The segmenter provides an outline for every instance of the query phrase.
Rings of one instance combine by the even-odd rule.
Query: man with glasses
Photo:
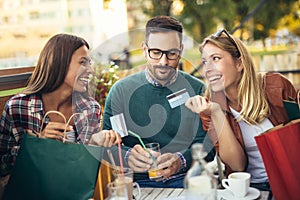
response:
[[[202,125],[198,115],[194,114],[184,106],[185,101],[190,97],[198,94],[202,95],[205,90],[205,86],[203,82],[192,76],[184,72],[177,69],[179,64],[184,46],[182,42],[182,26],[179,21],[171,17],[165,16],[159,16],[151,19],[147,22],[146,27],[145,40],[142,45],[143,54],[146,60],[145,70],[132,75],[117,82],[110,91],[106,101],[103,125],[103,129],[112,129],[110,117],[119,114],[123,113],[128,130],[138,134],[143,143],[151,143],[155,142],[160,144],[161,155],[157,157],[156,164],[159,169],[158,178],[155,180],[150,180],[147,173],[154,160],[143,147],[138,138],[131,135],[122,138],[125,161],[135,172],[134,177],[141,187],[183,187],[183,183],[184,175],[190,167],[192,160],[190,148],[193,143],[202,143],[206,137],[206,132],[202,130]],[[207,157],[208,161],[213,159],[213,151]],[[205,142],[208,147],[210,142]],[[210,151],[212,146],[206,150]]]

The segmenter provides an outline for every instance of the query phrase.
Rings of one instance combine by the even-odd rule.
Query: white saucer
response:
[[[227,200],[253,200],[257,199],[260,195],[260,191],[258,189],[250,187],[248,192],[246,196],[241,198],[234,197],[231,191],[227,189],[223,190],[218,190],[218,199],[221,199],[221,197],[226,199]]]

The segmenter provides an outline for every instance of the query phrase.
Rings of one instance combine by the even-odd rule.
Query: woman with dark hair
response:
[[[91,65],[91,59],[89,55],[89,45],[84,39],[73,35],[65,34],[57,34],[48,41],[41,52],[36,66],[27,86],[21,93],[14,96],[7,102],[3,111],[0,126],[0,171],[1,177],[9,174],[14,164],[16,156],[24,134],[32,134],[61,141],[67,140],[71,142],[84,143],[109,147],[117,143],[120,137],[117,133],[111,130],[100,131],[101,108],[97,101],[88,95],[88,81],[93,72]],[[64,119],[71,119],[68,125]],[[45,115],[48,111],[52,111],[46,117]]]
[[[288,121],[288,116],[283,104],[283,100],[296,99],[297,94],[295,89],[289,80],[279,73],[256,73],[253,61],[251,55],[242,41],[229,34],[225,29],[223,29],[205,39],[200,48],[204,70],[204,74],[207,80],[208,88],[204,97],[200,96],[196,96],[192,97],[186,102],[186,106],[195,113],[199,113],[206,130],[208,129],[209,134],[214,141],[216,149],[221,159],[224,163],[226,167],[226,174],[236,171],[248,171],[251,175],[251,186],[263,190],[270,190],[268,179],[264,164],[256,143],[254,137],[281,123]]]

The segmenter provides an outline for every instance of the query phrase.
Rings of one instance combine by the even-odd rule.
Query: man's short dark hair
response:
[[[145,39],[147,43],[150,33],[162,32],[177,31],[180,38],[180,41],[182,41],[182,24],[176,19],[172,17],[168,16],[159,16],[152,18],[147,22],[146,27]]]

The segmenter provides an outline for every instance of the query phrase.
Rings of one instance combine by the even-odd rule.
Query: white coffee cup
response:
[[[231,191],[235,197],[240,197],[238,198],[244,197],[247,195],[250,185],[250,180],[251,174],[250,174],[246,172],[233,172],[235,173],[231,173],[228,177],[228,179],[223,179],[222,182],[222,186],[227,189]]]

